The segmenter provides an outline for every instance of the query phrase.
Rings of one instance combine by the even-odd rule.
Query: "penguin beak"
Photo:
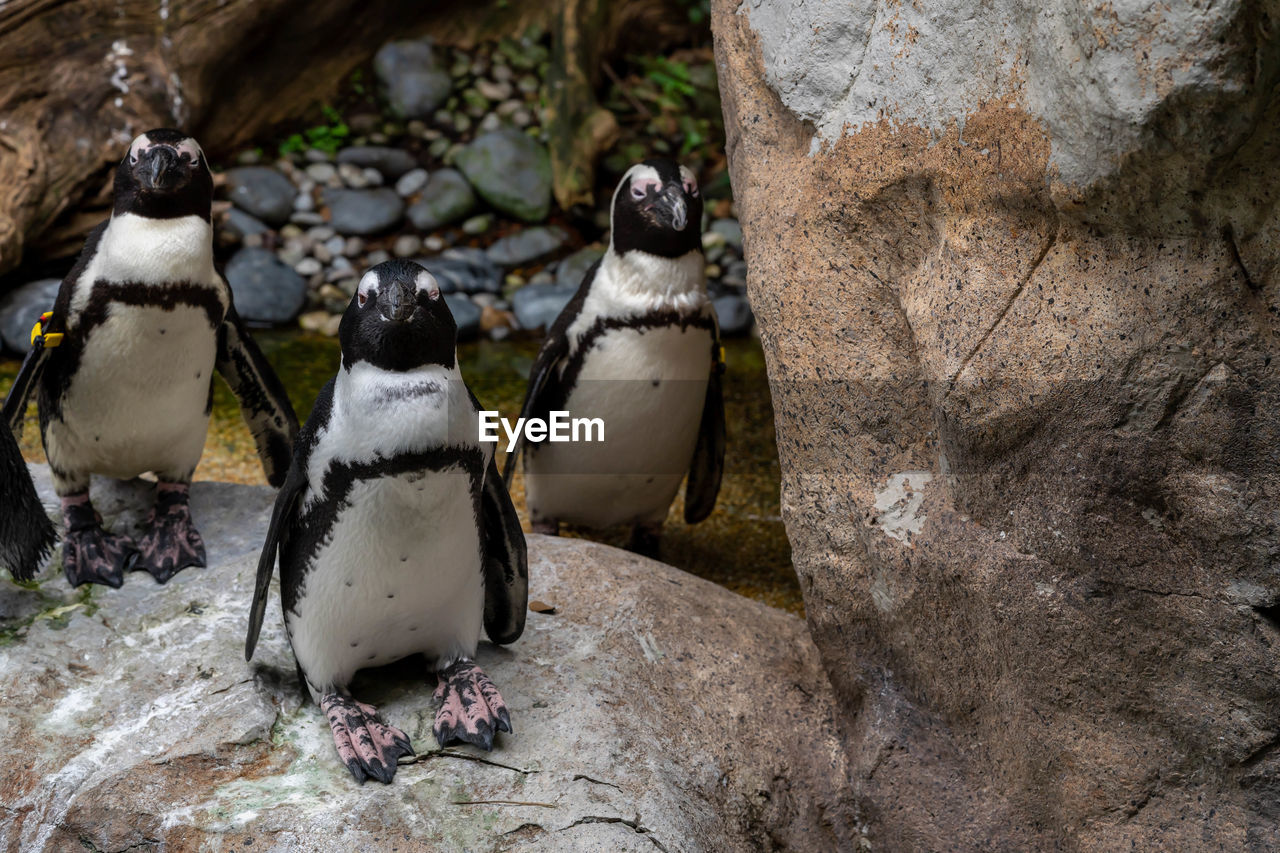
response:
[[[687,224],[687,204],[684,198],[683,189],[679,184],[666,186],[654,204],[654,209],[662,220],[671,228],[676,231],[683,231]]]
[[[140,186],[145,190],[162,192],[177,189],[184,185],[188,177],[187,171],[175,149],[165,145],[155,145],[139,153],[137,162],[134,166],[134,174]]]
[[[388,286],[380,288],[377,296],[379,311],[384,320],[402,322],[411,318],[417,310],[416,288],[412,285],[396,279],[392,281]]]

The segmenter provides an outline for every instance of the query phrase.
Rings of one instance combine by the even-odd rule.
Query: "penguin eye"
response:
[[[359,292],[357,298],[358,306],[362,308],[364,307],[367,301],[367,295],[363,292]]]
[[[644,199],[646,195],[645,187],[638,185],[633,185],[631,192],[633,199],[640,200]]]

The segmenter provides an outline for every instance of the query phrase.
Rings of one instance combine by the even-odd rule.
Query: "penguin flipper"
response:
[[[296,460],[288,470],[285,480],[276,497],[266,539],[259,559],[254,594],[251,606],[245,648],[245,661],[251,660],[261,629],[269,596],[270,585],[281,543],[288,528],[292,526],[298,504],[307,484],[305,465]]]
[[[725,368],[721,355],[718,334],[713,337],[712,368],[708,383],[695,450],[691,462],[686,485],[684,515],[686,523],[697,523],[709,516],[715,506],[722,479],[726,442],[726,429],[721,378]]]
[[[526,542],[517,512],[495,463],[490,459],[485,475],[481,499],[483,538],[485,603],[484,608],[484,626],[491,641],[498,644],[509,644],[519,638],[524,628],[527,610],[528,588],[528,571]]]
[[[37,384],[49,354],[43,345],[43,340],[38,340],[29,350],[9,391],[0,410],[0,417],[16,435],[21,435],[23,422],[31,395]]]
[[[291,461],[293,443],[298,432],[298,421],[284,388],[275,372],[252,338],[232,305],[228,309],[217,336],[218,349],[216,366],[239,401],[243,416],[254,438],[269,484],[279,487],[284,481]]]
[[[6,508],[0,514],[0,564],[8,568],[15,579],[20,581],[32,579],[55,544],[56,536],[53,525],[41,504],[29,471],[12,432],[6,426],[0,426],[0,503]]]

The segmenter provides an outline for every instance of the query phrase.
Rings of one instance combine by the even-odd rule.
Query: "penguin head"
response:
[[[209,220],[213,193],[212,176],[202,150],[194,139],[179,131],[170,129],[155,129],[142,134],[133,140],[128,151],[116,170],[114,189],[114,212],[129,213],[154,218],[170,218],[193,215]]]
[[[652,159],[632,166],[622,178],[613,196],[611,222],[611,243],[615,252],[622,254],[632,249],[664,257],[678,257],[701,248],[702,201],[693,171],[670,160]]]
[[[380,369],[403,371],[430,364],[453,368],[456,351],[456,324],[433,275],[418,263],[396,259],[379,264],[365,273],[341,321],[339,329],[343,367],[348,370],[357,362],[365,361]]]

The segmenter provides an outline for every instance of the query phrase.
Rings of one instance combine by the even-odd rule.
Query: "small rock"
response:
[[[282,238],[286,240],[291,240],[301,237],[304,233],[301,227],[295,224],[288,224],[281,228],[279,233]]]
[[[711,224],[709,233],[722,235],[727,244],[732,246],[740,252],[743,246],[743,236],[740,224],[736,219],[715,219]]]
[[[297,263],[294,267],[295,271],[300,275],[305,276],[311,276],[321,272],[323,269],[323,264],[317,259],[313,257],[307,257]]]
[[[258,165],[263,160],[263,153],[259,150],[255,149],[240,152],[236,157],[236,164],[242,166],[247,166]]]
[[[392,254],[400,258],[410,257],[419,253],[422,248],[422,240],[415,235],[407,234],[399,236],[395,240],[392,249]]]
[[[527,94],[533,94],[539,92],[540,84],[536,76],[529,74],[525,74],[517,82],[517,87],[520,92]]]
[[[294,204],[294,210],[298,212],[309,212],[314,211],[315,207],[314,199],[309,192],[302,192],[295,197]]]
[[[225,274],[232,290],[237,311],[247,321],[277,324],[290,322],[306,304],[307,284],[304,278],[268,250],[257,248],[243,248],[234,254],[226,266]]]
[[[460,291],[466,293],[490,292],[497,293],[501,291],[501,274],[497,266],[490,261],[483,250],[470,248],[448,249],[440,255],[419,260],[436,278],[444,292]]]
[[[710,250],[714,248],[723,247],[726,243],[725,235],[719,232],[713,231],[705,231],[701,236],[701,241],[704,251]]]
[[[301,328],[306,331],[321,331],[327,323],[330,316],[330,312],[323,310],[316,310],[301,314],[298,318],[298,323]]]
[[[26,353],[30,347],[30,337],[32,329],[42,313],[52,309],[62,281],[53,278],[34,281],[21,286],[0,297],[0,335],[6,348],[15,353]],[[9,428],[4,423],[0,428]]]
[[[704,274],[707,279],[711,280],[718,279],[721,274],[721,267],[715,264],[707,264],[704,269]]]
[[[530,329],[549,327],[574,295],[576,288],[561,285],[529,284],[516,291],[511,299],[512,309],[521,328]]]
[[[459,340],[465,340],[475,337],[479,331],[480,321],[482,313],[480,308],[464,295],[455,293],[445,293],[444,299],[454,317],[457,328],[457,335]]]
[[[365,247],[365,241],[359,237],[348,237],[345,242],[341,251],[335,253],[350,258],[356,257],[364,251]]]
[[[337,176],[337,169],[331,162],[320,162],[308,165],[305,171],[308,176],[318,184],[327,184]]]
[[[367,186],[367,180],[363,168],[348,163],[338,165],[338,174],[342,181],[347,187],[359,189]]]
[[[374,187],[381,186],[385,183],[385,179],[380,171],[366,166],[362,171],[366,186]]]
[[[721,283],[728,286],[739,287],[745,287],[747,283],[747,278],[748,268],[746,262],[741,260],[736,260],[731,262],[725,267],[725,271],[721,279]]]
[[[407,122],[406,129],[409,135],[419,138],[423,137],[427,131],[427,127],[425,123],[419,119],[415,119]]]
[[[492,293],[485,292],[481,293],[472,294],[471,298],[474,303],[482,308],[489,306],[494,306],[498,301],[498,296]]]
[[[374,168],[383,177],[394,180],[416,168],[418,164],[410,153],[399,148],[380,146],[353,146],[340,150],[336,158],[339,164],[348,163],[364,169]]]
[[[370,251],[365,260],[367,266],[372,267],[391,259],[390,253],[381,249]]]
[[[309,163],[317,163],[332,161],[332,155],[328,152],[315,148],[311,148],[304,151],[303,159]]]
[[[456,131],[460,134],[465,134],[471,129],[472,123],[471,117],[464,113],[458,113],[453,116],[452,123]]]
[[[729,293],[718,297],[713,300],[713,305],[716,311],[722,335],[729,336],[742,335],[750,331],[753,321],[753,316],[748,302],[745,297],[733,293]]]
[[[287,177],[274,169],[261,166],[231,168],[226,174],[230,200],[238,207],[268,224],[279,226],[287,222],[294,210],[295,187]]]
[[[250,234],[241,239],[242,246],[260,247],[265,244],[264,234]]]
[[[563,246],[568,238],[567,232],[559,226],[539,226],[525,229],[497,240],[488,248],[487,253],[490,259],[501,266],[516,267],[553,253]]]
[[[430,41],[417,41],[397,41],[386,44],[377,53],[374,61],[376,73],[382,84],[393,112],[406,119],[429,117],[448,97],[452,88],[452,81],[448,73],[436,67]]]
[[[439,252],[447,246],[446,241],[438,235],[433,234],[424,239],[423,244],[424,249],[431,252]]]
[[[431,231],[466,217],[476,206],[475,194],[465,177],[458,171],[451,169],[440,169],[431,174],[419,200],[408,209],[408,216],[414,227],[422,231]]]
[[[449,150],[452,144],[451,140],[444,137],[440,137],[433,141],[428,148],[428,152],[431,157],[438,159],[443,157],[445,153]]]
[[[415,168],[401,175],[395,185],[396,192],[403,197],[408,197],[417,193],[425,187],[428,181],[429,174],[425,168]]]
[[[502,125],[502,120],[494,113],[488,113],[480,122],[478,128],[481,132],[490,132],[499,129]]]
[[[509,312],[501,311],[489,305],[480,306],[481,314],[479,322],[479,327],[482,332],[489,332],[498,327],[509,327],[514,323],[514,318]]]
[[[486,213],[482,213],[465,220],[460,226],[462,231],[466,234],[472,236],[476,236],[485,233],[492,226],[494,218],[492,214]]]
[[[551,169],[549,156],[545,148],[525,134],[513,129],[504,129],[481,135],[457,155],[457,165],[479,195],[500,211],[530,222],[542,221],[549,214],[551,201]]]
[[[565,258],[561,261],[556,269],[555,278],[556,283],[562,287],[569,287],[575,290],[579,287],[588,269],[604,256],[604,249],[594,246],[590,246],[579,250]]]
[[[312,226],[321,224],[325,221],[323,216],[317,212],[311,211],[300,211],[293,213],[290,217],[290,222],[296,225],[303,226]]]
[[[533,116],[527,109],[519,109],[514,112],[511,117],[512,122],[519,128],[525,128],[529,126],[533,123]]]
[[[232,207],[227,213],[222,228],[239,239],[254,235],[260,235],[269,230],[267,225],[260,220],[245,211]]]
[[[398,223],[404,214],[404,202],[392,189],[384,187],[368,190],[325,189],[324,200],[330,211],[330,225],[341,234],[367,236],[385,231]]]
[[[312,227],[308,229],[305,236],[313,242],[324,242],[330,240],[336,235],[336,231],[332,227],[325,225]]]
[[[498,326],[489,331],[490,339],[496,342],[505,340],[512,334],[512,328],[508,326]]]
[[[509,99],[513,92],[513,86],[508,82],[502,82],[492,81],[485,79],[478,79],[475,84],[475,88],[482,96],[490,101],[500,102]]]

